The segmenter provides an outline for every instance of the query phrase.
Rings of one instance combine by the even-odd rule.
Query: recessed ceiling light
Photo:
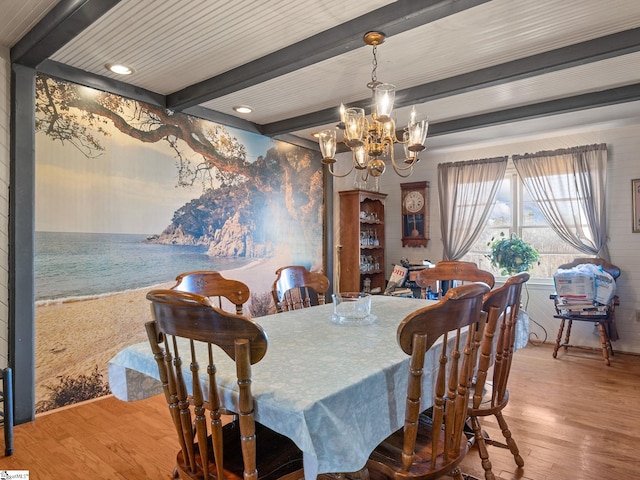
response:
[[[234,105],[233,110],[239,113],[248,114],[246,113],[250,113],[254,110],[250,107],[245,105],[241,105],[239,106],[235,106]]]
[[[135,71],[134,69],[126,65],[120,64],[112,64],[110,63],[105,65],[106,68],[112,72],[115,73],[123,75],[128,75],[134,73]]]

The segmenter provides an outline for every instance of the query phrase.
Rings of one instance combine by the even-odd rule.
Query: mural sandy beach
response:
[[[59,377],[69,376],[73,378],[91,373],[97,365],[104,381],[108,381],[107,372],[107,362],[120,350],[131,344],[147,341],[144,324],[151,319],[149,303],[146,299],[146,293],[155,288],[170,288],[175,282],[166,283],[90,299],[66,301],[62,303],[52,302],[36,306],[37,327],[36,376],[36,398],[43,399],[50,393],[46,385],[53,386],[59,383]],[[223,276],[253,285],[252,292],[259,293],[269,292],[275,276],[275,271],[282,266],[281,259],[274,258],[254,262],[242,268],[221,272]],[[244,315],[248,315],[247,308]]]

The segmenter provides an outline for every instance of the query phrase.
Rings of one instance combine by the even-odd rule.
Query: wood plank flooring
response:
[[[577,350],[561,351],[557,359],[553,360],[551,345],[530,346],[516,353],[510,383],[511,401],[504,413],[525,462],[524,470],[518,471],[508,450],[490,446],[489,451],[496,476],[501,480],[591,480],[640,478],[640,464],[637,459],[640,446],[640,356],[615,354],[609,367],[605,366],[600,353]],[[0,457],[0,470],[29,470],[31,480],[120,479],[170,479],[178,446],[162,396],[130,403],[108,397],[38,416],[35,421],[15,427],[15,454],[10,457]],[[485,478],[474,448],[462,464],[464,471],[479,478]],[[491,437],[501,441],[502,437],[495,421],[487,420],[483,424]]]

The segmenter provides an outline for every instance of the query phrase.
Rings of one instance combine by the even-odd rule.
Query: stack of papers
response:
[[[560,313],[575,315],[607,315],[608,311],[608,305],[603,305],[593,302],[587,302],[574,299],[561,298],[558,304],[556,305]]]
[[[407,297],[413,297],[413,292],[411,289],[407,288],[403,288],[399,289],[395,289],[391,294],[392,296]]]

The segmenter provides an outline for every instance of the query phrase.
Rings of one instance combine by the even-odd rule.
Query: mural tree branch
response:
[[[104,92],[98,91],[39,75],[36,81],[37,94],[36,105],[36,131],[44,133],[53,139],[64,143],[68,142],[89,158],[97,156],[104,150],[97,135],[109,135],[105,127],[109,121],[121,132],[144,143],[166,142],[174,151],[179,162],[179,185],[191,185],[215,168],[225,173],[250,177],[253,182],[260,179],[251,163],[246,162],[246,148],[222,126],[187,115]],[[187,148],[191,150],[191,154],[186,153]]]
[[[243,249],[246,255],[268,254],[270,245],[287,236],[286,225],[301,231],[307,245],[320,243],[322,219],[311,214],[322,211],[322,173],[311,152],[299,148],[292,153],[283,147],[271,149],[255,161],[248,161],[245,147],[226,127],[189,115],[39,75],[36,80],[36,131],[64,144],[70,144],[89,159],[99,157],[104,151],[103,139],[109,135],[109,124],[124,134],[143,143],[166,143],[177,161],[177,185],[187,187],[202,181],[204,195],[193,204],[186,205],[176,212],[170,226],[154,240],[160,242],[180,242],[216,245],[216,254],[239,251],[239,246],[220,248],[223,228],[234,228],[227,221],[232,218],[241,223],[246,243],[252,245]],[[280,222],[280,230],[269,235],[266,221],[270,216]],[[253,233],[262,226],[261,246],[255,247],[257,237]],[[204,216],[203,209],[210,214]]]

